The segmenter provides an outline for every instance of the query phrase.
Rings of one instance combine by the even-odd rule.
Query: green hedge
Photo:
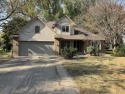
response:
[[[77,55],[77,49],[72,47],[63,47],[65,48],[61,50],[61,57],[62,55],[65,59],[69,59],[73,58],[73,56]]]
[[[88,47],[87,48],[87,53],[89,53],[91,55],[97,55],[98,51],[99,53],[99,48],[98,47],[90,46]]]
[[[115,49],[113,51],[113,56],[117,56],[120,57],[125,56],[125,45],[123,44],[121,45]]]

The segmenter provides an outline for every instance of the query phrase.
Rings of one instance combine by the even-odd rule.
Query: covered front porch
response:
[[[105,40],[103,39],[101,39],[97,37],[96,36],[92,38],[88,36],[78,35],[60,35],[62,36],[58,35],[56,36],[55,37],[54,46],[55,48],[55,52],[58,54],[60,54],[62,48],[63,49],[65,47],[70,47],[77,48],[79,56],[80,55],[88,54],[87,53],[87,47],[95,45],[99,47],[99,52],[104,53],[105,52],[105,48],[104,44]]]
[[[77,49],[78,50],[78,54],[81,55],[83,55],[87,53],[87,45],[89,45],[89,41],[77,40],[66,40],[62,39],[64,40],[60,39],[62,40],[56,39],[55,40],[55,44],[54,42],[55,46],[55,52],[58,54],[60,54],[61,50],[65,47],[72,47]]]
[[[62,48],[63,49],[65,47],[72,47],[77,49],[78,50],[78,54],[85,54],[86,53],[85,48],[86,48],[85,45],[85,41],[79,40],[60,40],[60,52]]]

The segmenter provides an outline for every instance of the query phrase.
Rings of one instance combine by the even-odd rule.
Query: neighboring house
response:
[[[51,21],[47,23],[45,23],[38,18],[35,19],[30,22],[22,28],[19,30],[18,34],[12,35],[13,37],[13,56],[22,56],[47,55],[52,55],[59,54],[61,50],[62,49],[66,46],[69,47],[73,47],[78,49],[79,54],[86,54],[87,52],[87,47],[91,45],[92,45],[93,42],[91,41],[98,41],[96,42],[100,43],[100,52],[104,52],[105,50],[104,43],[105,39],[92,33],[88,32],[85,30],[81,28],[76,27],[76,24],[67,16],[65,16],[59,19],[59,20],[55,22]]]

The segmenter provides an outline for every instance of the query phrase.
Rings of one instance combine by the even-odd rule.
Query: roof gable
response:
[[[57,24],[66,23],[70,23],[71,25],[75,25],[75,24],[67,15],[60,18],[60,19],[56,21]]]
[[[21,29],[20,28],[19,36],[19,40],[22,41],[54,41],[54,36],[55,34],[53,30],[47,26],[44,22],[37,18],[38,19],[33,20],[26,25]],[[35,27],[38,26],[40,27],[40,32],[39,33],[35,33]]]
[[[18,33],[24,29],[32,24],[36,21],[39,21],[52,30],[50,30],[50,31],[54,33],[56,32],[52,31],[54,30],[52,29],[47,25],[39,18],[37,18],[39,17],[35,18],[29,22],[18,31]]]

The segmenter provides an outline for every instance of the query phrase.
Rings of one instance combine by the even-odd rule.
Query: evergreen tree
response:
[[[12,46],[12,40],[11,35],[17,33],[20,28],[24,26],[27,22],[26,20],[18,17],[16,18],[14,18],[7,23],[8,24],[3,25],[3,30],[2,41],[3,39],[2,43],[2,47],[4,51],[9,52],[11,50]]]

